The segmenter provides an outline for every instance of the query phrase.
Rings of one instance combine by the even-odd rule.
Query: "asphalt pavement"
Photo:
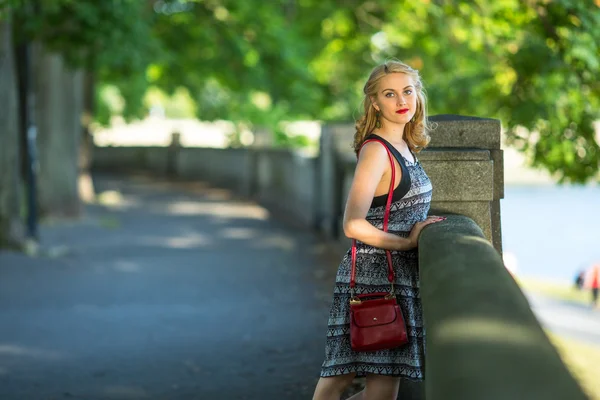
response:
[[[310,400],[323,358],[327,318],[336,267],[342,252],[318,236],[293,224],[293,216],[287,216],[285,223],[257,204],[201,182],[176,183],[143,176],[131,177],[104,176],[95,178],[96,190],[103,202],[86,206],[85,215],[77,221],[47,221],[41,228],[41,253],[36,257],[0,250],[0,400],[140,400],[269,400],[273,399]],[[529,294],[530,303],[542,323],[557,333],[600,344],[600,313],[582,307]],[[422,387],[406,385],[399,398],[405,400],[418,399]]]
[[[79,221],[47,222],[41,229],[42,254],[36,258],[8,251],[0,251],[0,400],[117,399],[200,399],[205,400],[311,399],[324,354],[327,315],[335,271],[328,259],[331,250],[313,233],[278,222],[268,211],[252,202],[234,197],[230,192],[199,183],[170,183],[147,177],[117,178],[104,176],[94,182],[105,205],[87,205],[85,216]]]

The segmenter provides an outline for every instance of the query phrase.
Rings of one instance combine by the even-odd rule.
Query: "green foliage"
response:
[[[153,86],[148,89],[144,98],[144,107],[149,110],[156,107],[164,109],[164,115],[168,118],[173,118],[177,119],[182,118],[195,118],[197,114],[197,108],[196,104],[190,95],[188,89],[181,87],[176,89],[172,96],[168,96],[164,91],[159,88]]]
[[[582,182],[597,177],[600,166],[600,149],[591,124],[600,119],[600,1],[568,0],[432,0],[412,1],[355,0],[347,2],[316,0],[171,0],[41,1],[36,18],[25,18],[28,1],[11,0],[22,23],[22,33],[43,41],[75,64],[94,70],[101,84],[116,85],[125,101],[123,115],[136,118],[148,111],[143,99],[149,86],[161,89],[168,99],[185,87],[188,94],[178,99],[187,105],[181,116],[192,110],[203,120],[229,119],[242,126],[267,126],[275,132],[277,141],[286,142],[278,128],[280,121],[297,119],[348,120],[358,116],[363,82],[374,65],[390,58],[399,58],[421,71],[428,93],[430,114],[447,113],[501,118],[510,142],[528,154],[532,164],[549,170],[561,181]],[[100,107],[105,118],[110,108]],[[178,115],[172,108],[168,114]]]
[[[517,52],[509,58],[509,63],[515,70],[518,78],[513,86],[514,95],[504,99],[505,114],[509,122],[509,137],[524,150],[532,152],[534,165],[547,168],[550,172],[555,173],[560,180],[582,182],[596,174],[600,164],[600,149],[593,125],[600,117],[600,37],[600,8],[591,3],[561,0],[537,7],[535,17],[528,21],[527,28],[531,33],[521,44]],[[527,137],[519,136],[514,128],[521,125],[539,133],[539,139],[534,141]]]
[[[346,102],[345,117],[349,116],[360,100],[360,87],[372,66],[389,58],[398,58],[421,70],[428,91],[430,113],[448,113],[500,118],[504,123],[509,140],[530,155],[533,165],[548,169],[561,181],[583,182],[597,177],[600,164],[599,139],[594,137],[593,122],[600,119],[600,85],[597,78],[600,74],[600,10],[598,2],[501,0],[492,2],[447,0],[415,2],[362,2],[350,9],[336,9],[324,21],[322,34],[329,42],[311,64],[320,82],[328,85],[332,92],[332,106],[341,98]]]
[[[124,116],[129,117],[142,117],[145,112],[142,106],[142,99],[147,87],[146,70],[152,59],[159,57],[160,49],[151,31],[153,12],[147,3],[136,0],[107,0],[99,1],[45,0],[36,2],[29,0],[13,0],[15,22],[14,25],[16,41],[29,40],[43,42],[45,49],[62,54],[67,63],[74,68],[84,68],[93,72],[100,82],[118,85],[125,102]],[[106,105],[99,104],[101,110]]]
[[[279,147],[292,148],[305,148],[314,144],[311,141],[307,136],[301,135],[291,136],[287,134],[281,130],[277,130],[274,132],[275,138],[275,146]]]
[[[123,111],[125,108],[125,101],[118,88],[113,85],[103,85],[95,92],[95,102],[97,105],[95,112],[95,121],[104,126],[108,126],[110,123],[111,117],[115,115],[122,115]]]
[[[299,33],[302,24],[292,24],[292,14],[285,12],[285,3],[280,1],[268,2],[234,1],[187,2],[189,11],[172,14],[159,13],[153,29],[166,52],[166,56],[155,64],[156,73],[154,83],[170,91],[182,84],[188,87],[198,103],[199,117],[203,119],[224,118],[234,119],[245,106],[240,104],[253,92],[267,92],[275,104],[286,104],[293,100],[295,106],[289,109],[291,118],[317,115],[323,96],[324,87],[319,86],[315,78],[306,68],[312,50],[310,41]],[[247,111],[254,113],[251,106]],[[313,24],[318,21],[309,19]]]

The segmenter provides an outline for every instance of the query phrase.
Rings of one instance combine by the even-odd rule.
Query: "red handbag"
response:
[[[352,264],[350,284],[350,330],[351,348],[356,351],[371,351],[387,349],[398,347],[408,342],[406,327],[402,312],[397,302],[394,292],[394,270],[390,251],[386,250],[388,269],[388,278],[391,287],[389,293],[375,293],[355,295],[356,257],[356,240],[352,240]],[[392,174],[383,221],[383,230],[387,232],[391,203],[393,195],[395,179],[395,166],[391,152],[383,142],[377,139],[370,139],[364,142],[379,141],[386,149],[391,165]]]

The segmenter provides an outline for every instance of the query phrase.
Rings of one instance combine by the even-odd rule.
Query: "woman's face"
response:
[[[403,73],[392,73],[384,76],[380,81],[378,87],[377,96],[374,102],[374,107],[380,111],[383,118],[393,123],[400,124],[405,124],[409,122],[415,114],[417,106],[417,97],[415,85],[411,76]],[[385,125],[385,120],[381,122]]]

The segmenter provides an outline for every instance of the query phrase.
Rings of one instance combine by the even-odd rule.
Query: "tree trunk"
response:
[[[5,19],[0,22],[0,247],[20,247],[24,239],[24,229],[20,215],[20,193],[21,189],[20,172],[20,146],[17,119],[18,113],[16,91],[16,78],[13,53],[11,24],[9,19]]]
[[[83,124],[79,164],[80,171],[79,176],[79,191],[80,199],[85,202],[92,202],[95,197],[95,191],[90,171],[93,154],[93,141],[90,129],[90,125],[93,118],[95,106],[95,83],[94,74],[87,70],[84,75],[83,92],[83,115],[82,122]]]
[[[36,97],[36,119],[38,123],[39,181],[39,198],[38,202],[40,215],[58,217],[76,217],[80,215],[81,209],[78,186],[80,140],[82,135],[83,89],[83,71],[69,69],[60,55],[49,53],[39,43],[34,46],[34,69]]]

